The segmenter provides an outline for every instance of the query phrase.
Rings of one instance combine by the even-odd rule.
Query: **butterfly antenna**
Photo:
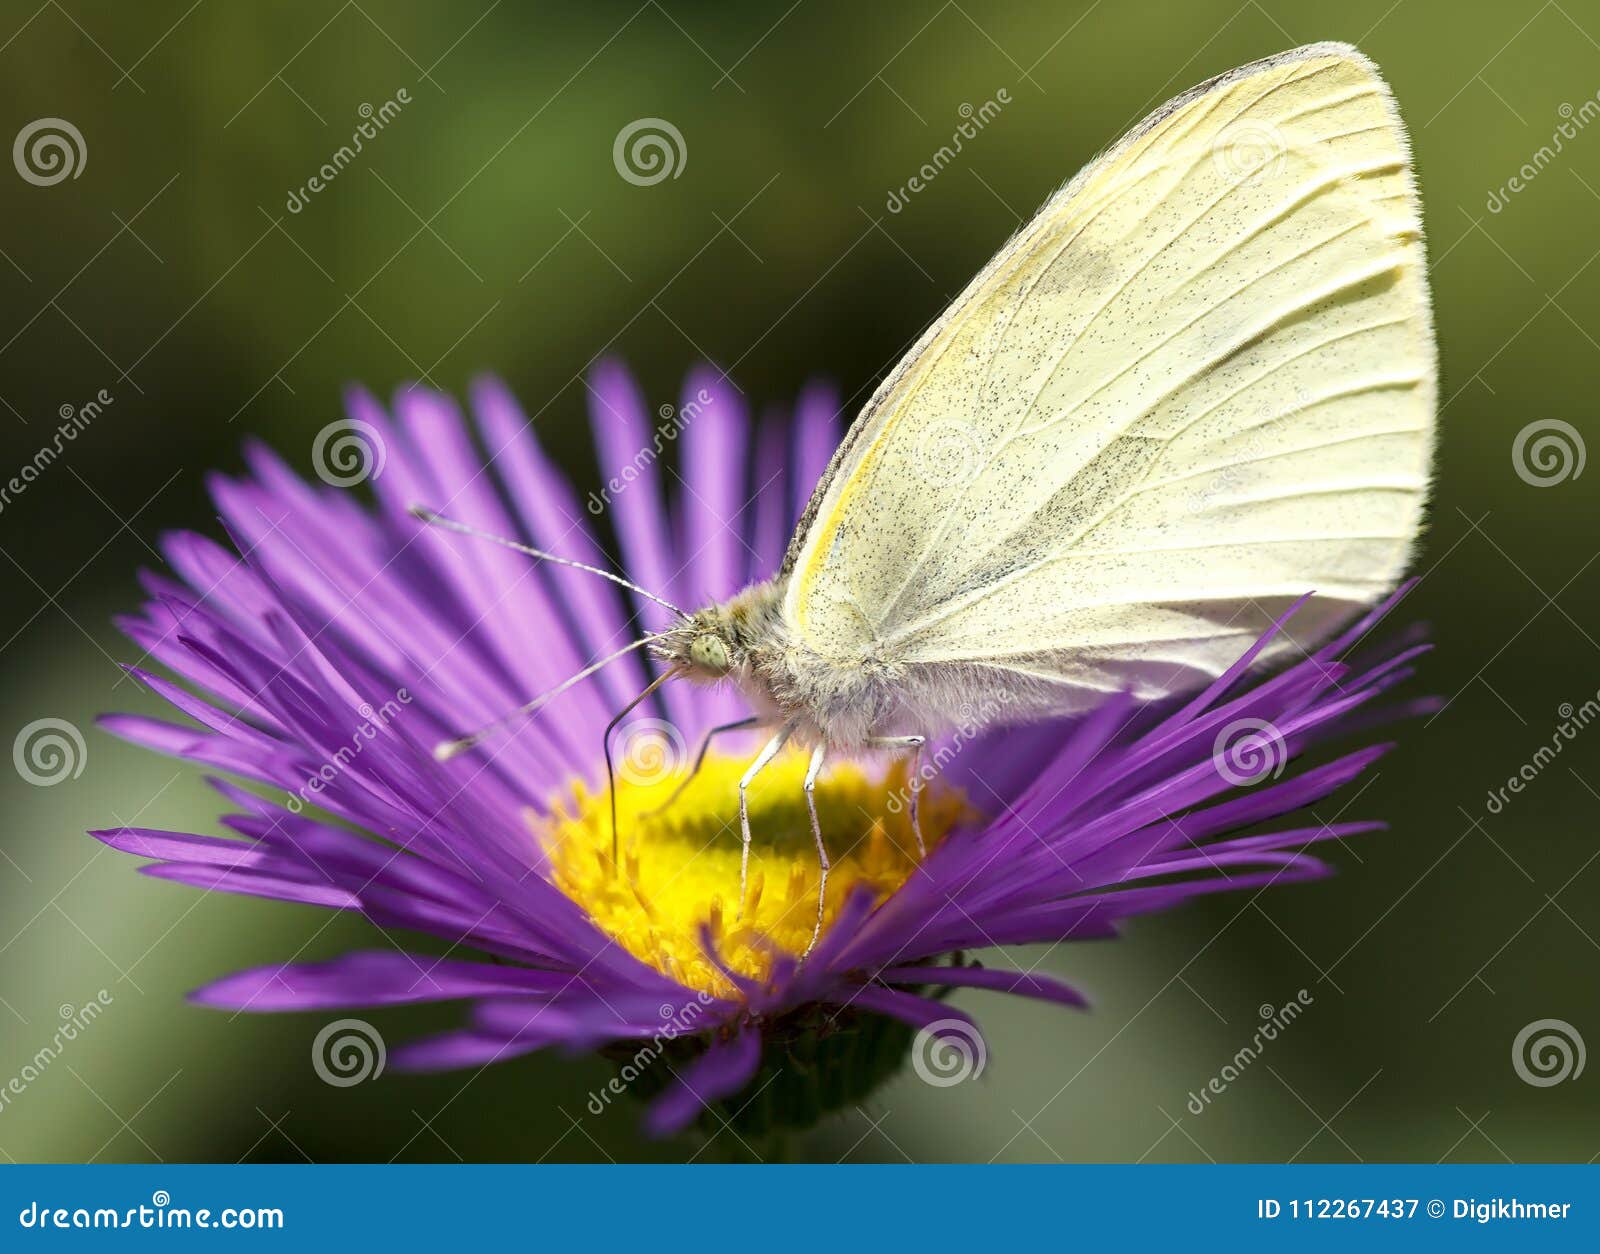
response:
[[[634,641],[588,666],[560,684],[498,719],[463,737],[439,742],[434,748],[433,755],[438,762],[445,762],[472,748],[499,730],[520,719],[536,712],[553,699],[613,661],[632,651],[661,638],[662,633],[652,633]],[[645,696],[674,672],[669,672],[646,690]],[[627,707],[630,711],[642,696]]]
[[[610,571],[572,559],[564,558],[454,520],[420,504],[412,504],[407,511],[423,523],[451,531],[487,540],[537,559],[588,572],[608,580],[656,603],[683,618],[691,617],[687,612],[663,598]]]
[[[622,720],[649,697],[663,684],[678,673],[670,669],[659,676],[612,718],[603,731],[602,741],[607,772],[612,841],[613,871],[620,867],[618,860],[618,831],[615,774],[611,748],[611,734]]]

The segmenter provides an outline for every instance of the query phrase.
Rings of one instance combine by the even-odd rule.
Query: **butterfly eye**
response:
[[[730,668],[730,660],[726,646],[719,636],[708,632],[695,637],[690,645],[689,653],[691,661],[696,665],[715,674],[725,674]]]

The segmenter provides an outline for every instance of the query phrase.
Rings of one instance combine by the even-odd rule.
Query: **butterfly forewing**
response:
[[[1397,582],[1420,527],[1431,459],[1435,367],[1419,216],[1403,129],[1387,88],[1369,62],[1347,46],[1317,45],[1236,70],[1166,105],[1070,183],[1004,248],[873,396],[822,483],[791,549],[783,612],[793,633],[826,658],[888,657],[910,664],[1009,668],[1059,686],[1062,709],[1094,693],[1130,686],[1147,697],[1181,689],[1222,671],[1294,597],[1317,593],[1295,630],[1305,648]]]

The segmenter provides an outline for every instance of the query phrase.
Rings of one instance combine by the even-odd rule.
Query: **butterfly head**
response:
[[[663,634],[651,648],[657,657],[685,677],[712,683],[738,668],[741,651],[725,615],[715,606],[688,616]]]
[[[677,676],[708,684],[730,677],[743,686],[760,666],[761,659],[772,651],[780,635],[778,609],[781,592],[775,581],[753,584],[726,601],[712,603],[694,612],[684,614],[677,623],[660,634],[651,645],[652,653]]]

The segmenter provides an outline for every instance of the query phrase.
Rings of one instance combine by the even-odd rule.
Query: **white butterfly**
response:
[[[805,788],[825,884],[828,857],[810,794],[828,752],[919,748],[981,707],[999,724],[1075,712],[1121,690],[1153,701],[1218,676],[1299,596],[1316,594],[1264,657],[1314,645],[1394,586],[1405,568],[1422,523],[1433,445],[1436,369],[1418,202],[1403,124],[1373,64],[1347,44],[1314,44],[1236,69],[1171,100],[1080,173],[991,261],[872,395],[817,486],[778,575],[644,640],[667,668],[649,691],[671,677],[736,683],[772,736],[739,785],[746,858],[751,837],[744,791],[790,740],[812,747]],[[477,742],[482,734],[440,746],[444,757]]]

